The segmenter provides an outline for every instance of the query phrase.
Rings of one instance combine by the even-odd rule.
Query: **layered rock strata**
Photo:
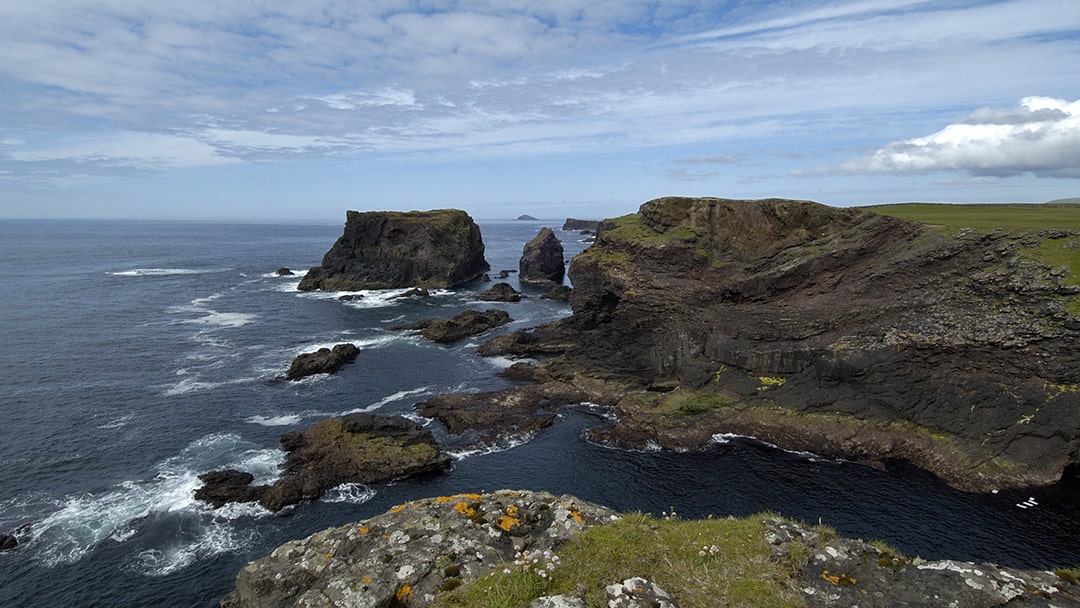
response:
[[[1050,484],[1073,472],[1080,461],[1080,366],[1080,277],[1055,261],[1080,245],[1080,234],[1063,230],[956,231],[895,219],[859,209],[836,209],[806,201],[664,198],[645,203],[637,214],[603,221],[595,244],[570,262],[572,318],[497,338],[479,349],[486,355],[549,356],[542,364],[548,376],[563,382],[602,381],[624,387],[615,425],[593,437],[628,447],[642,447],[648,442],[679,449],[703,447],[715,433],[749,434],[786,448],[883,464],[901,459],[935,473],[954,486],[969,490]]]
[[[348,291],[410,287],[437,288],[451,288],[478,278],[490,268],[484,257],[484,247],[480,229],[468,214],[461,210],[446,209],[422,212],[366,212],[348,211],[343,234],[325,255],[320,266],[311,268],[297,287],[303,291],[313,290]]]

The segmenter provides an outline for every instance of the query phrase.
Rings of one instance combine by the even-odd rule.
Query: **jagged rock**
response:
[[[596,243],[570,262],[572,317],[533,329],[500,336],[479,347],[481,355],[560,355],[541,362],[557,380],[587,377],[622,385],[624,392],[662,387],[673,398],[696,392],[715,405],[691,417],[656,414],[658,394],[624,400],[616,411],[617,422],[604,439],[628,448],[651,443],[680,450],[702,447],[713,433],[743,433],[788,448],[880,464],[903,460],[932,472],[957,488],[975,491],[1055,483],[1069,466],[1080,466],[1080,361],[1080,316],[1075,311],[1078,277],[1040,260],[1040,249],[1080,240],[1073,231],[963,230],[956,233],[855,208],[839,209],[804,201],[772,199],[753,201],[668,197],[644,203],[638,214],[601,222]]]
[[[424,288],[416,287],[391,297],[390,299],[424,298],[430,297],[430,292]]]
[[[502,282],[493,285],[488,289],[474,298],[475,299],[481,301],[510,302],[519,302],[522,297],[521,293],[516,290],[508,283]]]
[[[298,380],[308,376],[323,373],[333,373],[345,365],[355,360],[359,352],[359,348],[350,343],[337,344],[332,348],[321,348],[317,351],[309,353],[304,353],[296,357],[291,364],[286,376],[287,380]]]
[[[275,273],[276,276],[292,276],[295,274],[289,268],[285,267],[280,267]]]
[[[573,290],[569,286],[563,285],[557,285],[548,290],[548,291],[540,297],[543,299],[547,299],[562,302],[569,302]]]
[[[650,581],[640,577],[634,577],[617,584],[608,585],[605,590],[608,599],[607,606],[611,608],[678,608],[678,604],[673,600],[667,592]]]
[[[431,434],[417,423],[402,417],[382,417],[364,413],[356,413],[337,418],[327,419],[300,431],[283,435],[280,442],[287,453],[282,477],[270,485],[251,486],[252,474],[232,470],[216,471],[199,476],[205,485],[196,491],[196,498],[209,502],[216,508],[228,502],[257,502],[272,511],[306,500],[315,500],[330,489],[346,483],[365,484],[390,481],[445,470],[450,464],[450,458],[442,453]]]
[[[567,231],[583,231],[596,232],[601,222],[594,220],[584,220],[572,218],[567,218],[562,226],[562,230]]]
[[[365,298],[363,294],[345,294],[338,297],[338,301],[353,301]]]
[[[565,264],[562,245],[551,229],[543,226],[538,234],[523,247],[523,252],[519,262],[519,279],[522,283],[541,284],[562,284],[565,272]]]
[[[455,342],[470,336],[479,334],[512,321],[511,317],[504,311],[496,309],[489,309],[482,312],[467,310],[463,311],[451,319],[434,319],[422,320],[412,324],[391,328],[395,330],[418,330],[423,337],[436,342],[445,343]]]
[[[0,551],[7,551],[12,550],[18,547],[19,543],[17,538],[13,535],[0,535]]]
[[[222,601],[223,608],[334,607],[358,606],[381,607],[404,605],[417,608],[428,605],[439,592],[483,577],[494,568],[512,560],[516,552],[550,550],[593,525],[610,520],[617,515],[609,509],[568,496],[557,497],[543,492],[500,491],[488,494],[466,494],[425,499],[407,503],[368,520],[322,531],[306,538],[281,545],[268,556],[245,566],[237,576],[235,590]]]
[[[823,537],[821,533],[802,525],[777,519],[765,521],[765,539],[776,559],[792,559],[794,555],[808,554],[804,563],[796,564],[801,569],[799,583],[809,607],[854,606],[869,608],[962,606],[966,608],[987,608],[1016,605],[1067,608],[1080,607],[1080,594],[1075,586],[1067,586],[1055,573],[1014,569],[987,563],[958,562],[950,560],[928,561],[907,558],[860,540],[841,537]]]
[[[484,246],[479,228],[468,214],[460,210],[447,209],[421,212],[366,212],[348,211],[343,234],[325,255],[320,266],[311,269],[297,287],[303,291],[320,289],[353,291],[365,289],[384,289],[408,287],[451,288],[477,278],[490,267],[484,259]]]

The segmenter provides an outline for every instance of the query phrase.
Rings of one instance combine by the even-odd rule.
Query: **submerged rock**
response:
[[[280,267],[282,268],[277,269],[275,273],[276,276],[292,276],[295,274],[289,268],[285,267]]]
[[[324,420],[303,430],[282,436],[281,443],[287,454],[281,478],[269,485],[250,486],[254,478],[251,474],[232,470],[216,471],[199,476],[205,484],[196,491],[196,498],[210,503],[216,508],[230,502],[257,502],[272,512],[305,500],[316,500],[330,489],[346,483],[367,484],[402,479],[420,474],[443,471],[450,465],[450,458],[442,453],[431,434],[417,423],[402,417],[382,417],[364,413],[354,413],[342,417]]]
[[[333,373],[345,365],[354,361],[359,353],[358,347],[350,343],[337,344],[332,348],[321,348],[317,351],[298,355],[291,364],[286,376],[288,380],[298,380],[313,375],[323,373]]]
[[[468,214],[460,210],[447,209],[421,212],[366,212],[348,211],[343,234],[325,255],[320,266],[311,269],[298,285],[299,290],[341,290],[384,289],[408,287],[451,288],[477,278],[490,267],[484,258],[484,246],[479,228]]]
[[[12,550],[18,547],[19,543],[17,538],[13,535],[0,535],[0,551],[7,551]]]
[[[564,251],[561,243],[550,228],[544,226],[538,234],[523,247],[523,252],[519,261],[520,281],[527,284],[558,284],[562,283],[565,273]]]
[[[412,324],[391,328],[395,330],[418,330],[423,337],[436,342],[445,343],[455,342],[467,337],[479,334],[512,321],[510,315],[504,311],[496,309],[489,309],[481,312],[470,310],[463,311],[451,319],[434,319],[422,320]]]
[[[223,608],[280,608],[296,606],[345,607],[427,606],[439,593],[477,579],[514,558],[515,553],[549,551],[593,525],[612,519],[614,511],[568,496],[557,497],[544,492],[502,491],[488,494],[464,494],[417,500],[393,508],[388,512],[363,521],[327,530],[280,546],[268,556],[245,566],[237,576],[235,590],[222,601]]]

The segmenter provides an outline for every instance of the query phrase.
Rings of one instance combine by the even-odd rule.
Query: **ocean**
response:
[[[582,431],[603,422],[604,413],[586,404],[565,409],[555,427],[493,449],[479,450],[432,427],[455,455],[451,472],[396,483],[339,487],[321,500],[272,514],[251,505],[233,505],[216,511],[192,498],[200,473],[227,467],[251,471],[260,482],[274,480],[283,457],[278,438],[324,418],[356,411],[415,416],[412,405],[436,394],[507,387],[495,374],[511,361],[476,356],[476,345],[495,335],[570,315],[569,305],[540,299],[536,291],[520,304],[475,302],[468,299],[489,285],[482,283],[420,299],[392,299],[399,291],[371,292],[358,301],[338,301],[337,294],[297,292],[298,277],[275,276],[281,266],[300,271],[318,264],[343,226],[123,221],[0,221],[0,258],[4,268],[0,361],[0,534],[16,533],[21,545],[0,555],[0,606],[214,606],[230,591],[237,570],[286,541],[377,514],[407,500],[434,495],[510,488],[569,493],[616,508],[691,517],[745,515],[768,510],[813,523],[823,521],[845,534],[884,541],[912,556],[984,561],[1035,568],[1080,565],[1080,492],[1064,487],[982,494],[962,494],[917,469],[888,471],[787,451],[745,438],[721,436],[704,452],[626,451],[587,443]],[[450,347],[389,329],[418,319],[452,316],[464,308],[505,308],[514,320],[509,326]],[[562,221],[480,222],[492,272],[516,268],[522,247],[544,224],[558,229]],[[336,374],[315,376],[300,382],[275,382],[297,354],[346,341],[361,347],[357,361]],[[570,256],[586,247],[580,234],[556,230]]]

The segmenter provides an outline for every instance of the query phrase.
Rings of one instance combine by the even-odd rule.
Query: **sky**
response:
[[[902,202],[1036,202],[1080,196],[1080,0],[734,0],[347,0],[184,0],[36,0],[0,2],[0,218],[104,218],[339,222],[347,210],[462,208],[477,218],[605,218],[632,212],[644,201],[664,195],[807,199],[838,206]]]

